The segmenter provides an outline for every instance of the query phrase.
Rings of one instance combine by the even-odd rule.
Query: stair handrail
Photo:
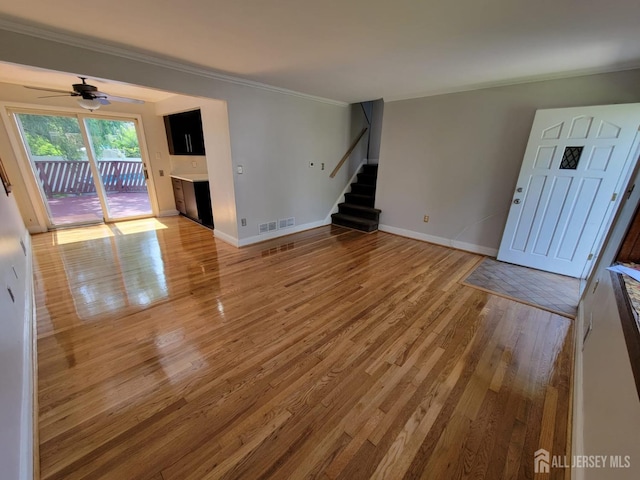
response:
[[[362,130],[353,142],[347,151],[344,155],[331,173],[329,178],[334,178],[338,172],[345,162],[349,157],[353,151],[368,129],[368,127],[364,127]]]

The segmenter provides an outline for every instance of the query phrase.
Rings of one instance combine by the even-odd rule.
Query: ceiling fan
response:
[[[69,91],[36,87],[25,86],[25,88],[42,91],[58,93],[62,95],[51,95],[38,98],[49,98],[67,96],[78,97],[78,103],[81,107],[91,111],[97,110],[101,105],[108,105],[112,102],[110,101],[128,103],[143,104],[145,101],[117,96],[98,91],[97,87],[86,83],[86,77],[79,77],[83,83],[77,83],[72,85],[73,91]]]

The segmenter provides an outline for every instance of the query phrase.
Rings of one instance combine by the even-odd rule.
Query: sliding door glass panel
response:
[[[152,214],[147,188],[145,171],[142,159],[135,122],[118,120],[91,118],[86,118],[85,123],[104,189],[108,206],[110,219],[121,219]]]
[[[103,213],[77,118],[68,116],[28,114],[19,113],[16,117],[25,147],[48,209],[53,226],[83,223],[103,222]]]

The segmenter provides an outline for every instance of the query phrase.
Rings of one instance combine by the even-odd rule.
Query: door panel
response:
[[[629,172],[631,148],[635,145],[640,118],[640,104],[620,105],[542,110],[536,113],[498,255],[499,260],[572,276],[580,276],[601,233],[603,224],[608,224],[617,200],[613,194],[622,187],[621,180]]]
[[[102,222],[104,215],[83,141],[79,122],[75,116],[18,113],[15,116],[25,149],[41,192],[52,226],[64,226],[74,224],[97,223]]]
[[[96,160],[101,181],[104,189],[109,219],[122,219],[150,215],[152,211],[147,190],[145,166],[142,159],[135,122],[130,120],[120,120],[96,118],[86,118],[85,123],[93,154]]]

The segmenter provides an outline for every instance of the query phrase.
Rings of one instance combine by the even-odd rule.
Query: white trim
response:
[[[214,237],[219,239],[224,242],[229,244],[235,247],[239,247],[239,243],[238,239],[221,231],[217,229],[214,229],[213,234]]]
[[[258,235],[238,240],[238,247],[242,247],[272,239],[289,235],[307,230],[316,228],[330,224],[330,220],[328,223],[326,219],[318,221],[299,225],[294,227],[281,230],[277,230],[273,232],[261,235]]]
[[[259,82],[225,74],[210,69],[184,63],[180,61],[159,57],[150,53],[132,50],[131,47],[125,48],[114,44],[110,44],[87,37],[71,35],[13,21],[0,18],[0,29],[18,34],[25,35],[74,47],[115,56],[156,66],[167,68],[216,80],[239,85],[256,88],[273,92],[297,97],[332,105],[346,107],[349,103],[308,94],[266,84]]]
[[[20,480],[33,479],[34,463],[34,447],[33,443],[35,430],[34,407],[35,382],[34,373],[34,344],[35,300],[33,280],[33,261],[31,247],[31,239],[29,235],[23,235],[23,241],[27,252],[26,257],[25,302],[25,312],[23,329],[23,338],[24,344],[23,351],[22,392],[20,446],[21,457],[20,462]]]
[[[416,92],[409,94],[393,95],[384,97],[384,102],[391,102],[409,100],[458,93],[502,87],[532,83],[573,78],[585,76],[626,71],[640,68],[640,63],[637,62],[632,64],[615,66],[597,67],[589,69],[575,70],[567,72],[562,72],[533,76],[471,84],[448,88],[430,91]]]
[[[326,224],[331,223],[331,216],[333,213],[337,213],[338,209],[338,204],[342,202],[344,197],[351,185],[354,181],[365,163],[368,159],[363,159],[361,163],[358,166],[355,172],[339,196],[329,212],[325,219]]]
[[[584,443],[584,403],[583,380],[583,347],[582,343],[584,336],[584,300],[578,304],[578,309],[575,321],[574,364],[573,386],[572,429],[571,443],[572,447],[571,453],[573,456],[585,454]],[[585,469],[575,468],[571,472],[571,480],[584,480],[585,476]]]
[[[32,235],[34,234],[45,233],[49,230],[45,227],[38,225],[37,226],[33,226],[27,227],[28,232]]]
[[[497,249],[478,245],[435,236],[409,230],[381,224],[378,228],[381,231],[401,236],[423,241],[470,252],[488,256],[495,257],[498,251]]]
[[[179,211],[175,209],[171,210],[163,210],[158,213],[158,217],[166,217],[175,216],[179,215]]]

